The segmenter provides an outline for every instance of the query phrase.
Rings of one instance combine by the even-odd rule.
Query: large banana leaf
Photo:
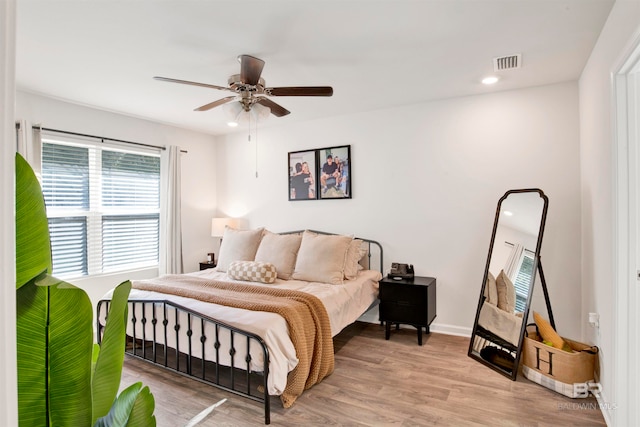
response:
[[[93,405],[93,411],[92,424],[95,424],[96,419],[108,413],[116,397],[119,388],[126,341],[126,326],[128,306],[127,301],[131,286],[131,282],[127,281],[121,284],[114,290],[110,305],[100,349],[94,370],[92,385]]]
[[[97,427],[106,426],[152,427],[156,425],[154,414],[155,401],[147,386],[143,388],[141,383],[134,384],[126,389],[115,399],[119,388],[126,341],[126,327],[128,307],[127,299],[131,289],[131,282],[127,281],[120,284],[114,291],[112,296],[101,345],[99,349],[93,375],[92,386],[93,402],[93,413],[92,424]]]
[[[142,384],[139,382],[130,386],[121,393],[107,415],[97,420],[95,427],[155,427],[156,421],[153,415],[155,401],[147,386],[143,388]]]
[[[93,342],[91,302],[84,291],[48,275],[51,269],[51,255],[48,226],[43,196],[38,182],[31,168],[21,156],[16,155],[16,236],[17,340],[19,416],[21,425],[48,426],[73,426],[88,425],[91,421],[91,355]]]
[[[32,169],[22,156],[16,154],[15,162],[16,184],[16,285],[18,289],[45,271],[51,272],[51,251],[49,231],[44,199],[40,185]]]

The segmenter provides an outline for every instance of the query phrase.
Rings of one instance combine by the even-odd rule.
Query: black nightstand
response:
[[[385,339],[388,340],[390,336],[390,325],[395,322],[397,330],[400,324],[410,324],[417,328],[418,336],[418,344],[422,346],[422,330],[424,326],[426,334],[430,333],[429,326],[436,316],[436,278],[416,276],[413,280],[396,280],[385,277],[379,282],[379,318],[385,325]]]
[[[200,270],[204,270],[209,269],[216,267],[216,263],[210,262],[200,262]]]

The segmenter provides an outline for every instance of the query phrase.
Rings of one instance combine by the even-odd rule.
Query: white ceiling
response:
[[[229,75],[239,73],[238,54],[251,54],[266,61],[263,73],[267,86],[334,86],[333,98],[271,98],[292,112],[288,117],[270,117],[261,127],[424,102],[431,100],[577,80],[612,6],[613,0],[294,0],[232,0],[138,0],[17,0],[17,61],[16,75],[17,89],[216,135],[233,132],[221,108],[196,113],[192,109],[226,96],[229,92],[152,80],[155,75],[224,86]],[[493,72],[492,57],[522,53],[522,69],[499,72],[501,81],[493,87],[482,86],[479,79]]]
[[[502,201],[499,220],[499,224],[512,228],[533,236],[538,236],[540,228],[544,206],[544,201],[537,192],[526,192],[524,193],[512,193],[507,198]],[[512,215],[508,216],[503,213],[509,211]]]

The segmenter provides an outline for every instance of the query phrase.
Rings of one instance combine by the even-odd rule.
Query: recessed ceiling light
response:
[[[233,122],[229,122],[226,124],[230,127],[237,127],[238,125],[238,123],[236,122],[231,121]]]
[[[510,211],[505,211],[507,210],[503,211],[503,214],[507,216],[513,216],[513,213]]]
[[[499,78],[495,76],[491,76],[484,78],[482,81],[483,84],[488,85],[494,84],[498,82]]]

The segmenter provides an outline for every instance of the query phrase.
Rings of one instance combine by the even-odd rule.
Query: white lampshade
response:
[[[233,225],[233,218],[212,218],[211,227],[211,237],[221,237],[224,235],[225,227]]]

